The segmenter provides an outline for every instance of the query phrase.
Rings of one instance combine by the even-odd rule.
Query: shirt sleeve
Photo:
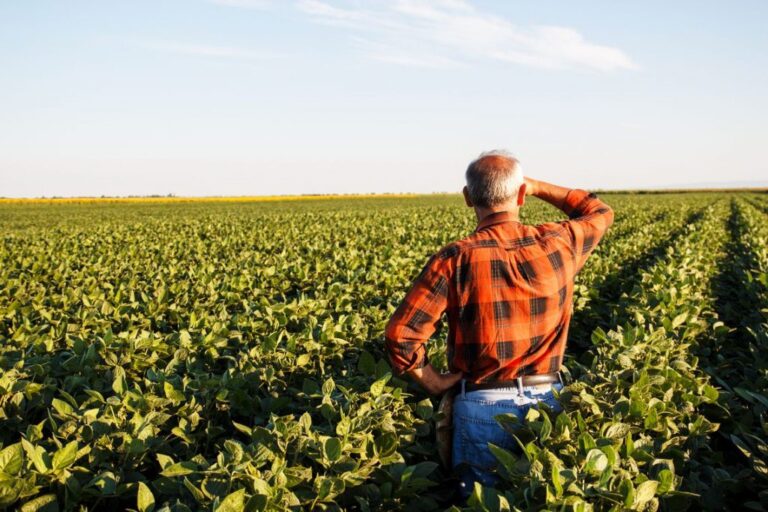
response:
[[[563,222],[568,232],[571,249],[576,259],[576,273],[582,268],[588,258],[613,222],[614,216],[612,208],[598,198],[595,194],[579,189],[573,189],[567,194],[562,208],[565,213],[569,215],[570,220]]]
[[[448,297],[448,281],[443,268],[443,261],[439,255],[435,255],[428,262],[389,321],[385,331],[385,339],[386,349],[394,372],[399,375],[410,370],[423,367],[428,363],[425,344],[436,329],[436,325],[447,307]]]

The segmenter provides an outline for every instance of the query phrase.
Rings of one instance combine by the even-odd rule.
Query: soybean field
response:
[[[437,402],[406,380],[392,375],[383,347],[383,327],[428,258],[445,244],[470,234],[476,225],[473,212],[455,195],[263,201],[0,202],[0,510],[137,510],[141,511],[428,510],[768,510],[768,195],[756,193],[601,194],[615,210],[617,220],[577,278],[565,368],[567,385],[560,394],[563,413],[532,406],[524,425],[498,418],[519,439],[519,451],[495,449],[501,481],[495,488],[477,486],[468,502],[459,503],[450,472],[439,466],[434,436]],[[531,199],[521,212],[526,223],[562,220],[564,215],[542,202]],[[430,361],[447,368],[444,326],[429,341]]]

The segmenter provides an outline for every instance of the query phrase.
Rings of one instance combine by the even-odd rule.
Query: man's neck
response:
[[[519,222],[519,208],[515,206],[506,204],[508,205],[502,205],[492,208],[474,207],[478,223],[482,222],[487,217],[496,213],[505,212],[509,214],[510,220],[517,221]]]

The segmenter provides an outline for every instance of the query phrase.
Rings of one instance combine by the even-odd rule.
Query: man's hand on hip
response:
[[[425,391],[432,395],[440,396],[462,379],[464,373],[448,373],[442,374],[437,372],[431,364],[428,364],[422,368],[413,369],[407,372]]]

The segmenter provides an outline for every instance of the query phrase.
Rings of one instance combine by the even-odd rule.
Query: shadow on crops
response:
[[[768,347],[760,346],[746,328],[759,328],[762,318],[759,310],[760,298],[759,283],[748,280],[748,269],[757,268],[757,261],[752,247],[745,243],[746,228],[736,203],[732,198],[727,227],[729,237],[725,245],[726,256],[719,261],[716,275],[712,281],[712,290],[715,300],[715,308],[719,319],[732,329],[727,335],[715,337],[713,343],[691,347],[700,361],[700,368],[712,377],[713,383],[722,388],[719,403],[724,407],[707,410],[709,420],[720,424],[719,430],[711,436],[710,453],[711,460],[706,460],[696,475],[702,494],[702,503],[707,503],[711,510],[741,510],[746,501],[759,502],[758,491],[765,487],[767,481],[756,478],[749,461],[731,440],[731,434],[742,436],[744,432],[761,431],[754,418],[753,406],[733,392],[734,387],[760,392],[766,388],[761,372],[768,357]]]

